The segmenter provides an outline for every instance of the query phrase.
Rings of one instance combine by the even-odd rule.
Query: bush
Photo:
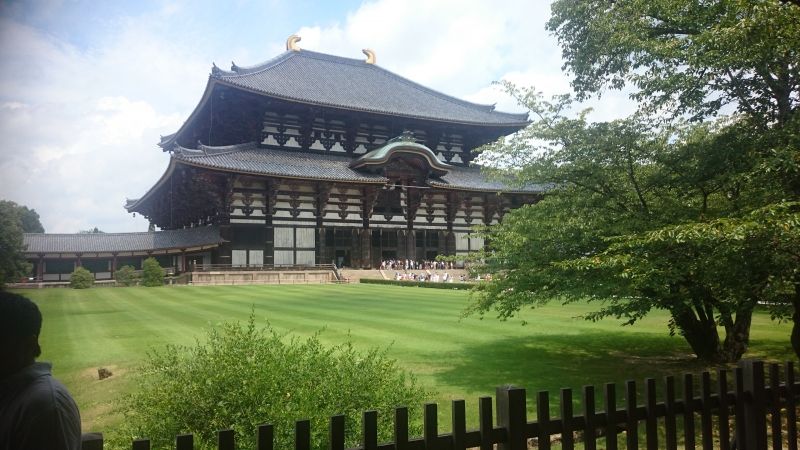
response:
[[[395,280],[369,279],[363,279],[363,278],[358,281],[365,284],[374,284],[391,285],[411,287],[419,287],[439,289],[469,290],[477,283],[465,282],[421,282],[417,281]]]
[[[147,361],[134,378],[137,386],[121,404],[125,419],[121,434],[111,439],[128,448],[132,439],[147,436],[155,448],[172,446],[177,433],[193,433],[201,448],[214,448],[216,430],[231,428],[235,430],[238,448],[255,448],[254,435],[258,424],[274,424],[275,448],[293,448],[295,420],[311,420],[312,448],[326,449],[330,416],[345,414],[347,448],[353,447],[361,440],[361,416],[365,410],[378,409],[379,439],[388,441],[393,435],[394,406],[409,406],[410,417],[419,417],[420,406],[428,394],[382,350],[356,351],[350,342],[326,348],[316,335],[304,340],[279,334],[269,326],[258,330],[252,316],[246,326],[238,323],[227,323],[209,331],[205,343],[198,342],[192,347],[168,346],[163,350],[151,352]],[[416,422],[411,432],[419,436],[422,427]]]
[[[83,267],[77,267],[72,273],[70,277],[70,287],[74,289],[84,289],[92,287],[95,281],[92,273]]]
[[[115,279],[118,284],[124,286],[131,286],[135,284],[137,279],[137,275],[135,270],[133,266],[125,265],[116,270],[115,275]]]
[[[142,265],[142,284],[149,287],[162,286],[164,283],[164,273],[160,265],[156,259],[150,256],[149,258],[145,259]]]

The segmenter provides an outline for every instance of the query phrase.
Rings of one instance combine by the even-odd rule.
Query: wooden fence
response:
[[[507,450],[548,449],[553,445],[570,450],[577,444],[587,450],[595,450],[599,441],[608,450],[618,449],[618,438],[623,438],[626,450],[667,448],[741,450],[781,449],[798,450],[797,426],[800,385],[795,379],[793,363],[768,365],[768,378],[762,361],[745,360],[734,370],[718,370],[714,382],[710,373],[705,371],[698,379],[690,373],[680,379],[667,376],[659,388],[655,379],[645,379],[642,393],[636,382],[628,381],[624,387],[624,405],[617,405],[617,385],[607,383],[601,393],[597,393],[594,386],[583,386],[581,397],[582,410],[576,413],[573,402],[576,398],[571,389],[561,389],[560,394],[560,413],[557,418],[550,415],[550,394],[544,390],[536,394],[537,421],[527,421],[526,390],[510,386],[497,388],[494,412],[491,396],[479,399],[479,430],[467,430],[464,400],[453,401],[451,433],[439,434],[437,404],[426,404],[424,410],[423,437],[409,437],[409,417],[407,408],[395,409],[394,442],[378,443],[377,411],[363,413],[361,450],[462,450],[470,448]],[[344,415],[330,418],[328,449],[345,450]],[[311,450],[310,425],[309,421],[297,421],[294,450]],[[273,427],[265,423],[256,430],[256,450],[273,450]],[[218,431],[218,450],[231,450],[235,448],[233,429]],[[102,434],[84,435],[83,450],[103,450]],[[178,435],[174,444],[177,450],[193,450],[193,435]],[[143,439],[132,442],[133,450],[150,450],[150,441]],[[604,410],[596,411],[597,396],[602,396]],[[643,404],[636,400],[641,393]]]

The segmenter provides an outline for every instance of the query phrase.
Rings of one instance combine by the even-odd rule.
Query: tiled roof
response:
[[[379,175],[359,172],[349,167],[352,160],[349,156],[320,155],[306,152],[268,149],[262,149],[253,144],[243,144],[238,146],[216,147],[201,146],[199,150],[194,150],[177,147],[172,156],[177,160],[191,165],[227,171],[242,172],[253,174],[306,179],[374,183],[386,183],[387,179]]]
[[[201,146],[199,150],[186,149],[178,146],[173,153],[173,159],[190,165],[226,171],[314,180],[379,183],[384,183],[389,180],[382,176],[352,169],[350,165],[353,160],[347,156],[338,156],[305,152],[259,148],[256,144],[243,144],[238,146],[216,147]],[[433,177],[427,181],[430,186],[462,190],[528,192],[542,192],[546,188],[541,185],[533,185],[518,187],[489,178],[476,167],[447,166],[449,170],[447,174],[437,178]]]
[[[464,101],[425,87],[375,65],[363,61],[304,50],[286,52],[260,65],[247,68],[233,66],[231,71],[225,71],[214,66],[211,77],[225,84],[281,99],[329,107],[448,122],[489,126],[523,126],[527,124],[527,114],[514,114],[495,111],[493,105],[482,105]]]
[[[466,190],[501,192],[538,193],[544,193],[548,188],[546,185],[538,184],[530,184],[522,186],[518,186],[509,181],[509,183],[505,183],[497,179],[488,177],[479,167],[474,167],[452,166],[448,174],[443,176],[438,179],[433,178],[428,180],[429,185],[435,187]]]
[[[135,252],[216,245],[225,241],[220,236],[218,227],[199,227],[195,228],[149,232],[127,233],[94,233],[66,234],[24,233],[24,243],[27,247],[26,253],[30,254],[51,253],[84,253]]]

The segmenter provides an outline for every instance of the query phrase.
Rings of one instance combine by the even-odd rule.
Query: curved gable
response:
[[[381,168],[387,165],[392,159],[401,158],[405,156],[413,156],[417,160],[422,160],[425,164],[430,172],[438,176],[446,175],[451,170],[452,166],[441,161],[430,148],[422,144],[415,142],[413,134],[409,133],[403,133],[403,134],[388,141],[385,145],[365,154],[351,163],[350,167],[354,169],[371,168]]]

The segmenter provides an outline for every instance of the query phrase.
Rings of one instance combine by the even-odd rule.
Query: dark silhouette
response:
[[[77,450],[81,448],[80,418],[77,406],[65,387],[51,375],[51,364],[34,361],[41,353],[38,338],[42,323],[42,316],[36,304],[20,295],[0,290],[0,449],[31,450],[51,449],[56,450]]]

